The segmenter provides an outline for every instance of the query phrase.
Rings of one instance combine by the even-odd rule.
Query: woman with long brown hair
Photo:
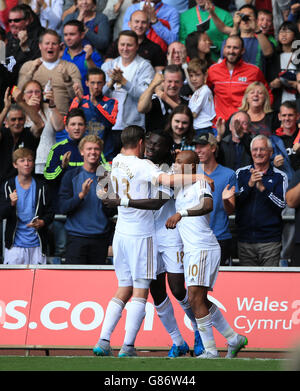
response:
[[[187,105],[181,104],[174,108],[168,120],[165,130],[172,136],[174,144],[173,145],[173,152],[179,151],[186,150],[194,150],[195,146],[191,144],[195,134],[193,126],[193,116],[191,111]]]

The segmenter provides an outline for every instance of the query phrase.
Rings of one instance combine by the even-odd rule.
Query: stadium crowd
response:
[[[55,263],[100,265],[110,263],[117,212],[117,207],[108,207],[97,195],[97,178],[104,176],[122,149],[122,130],[133,125],[143,128],[145,132],[146,157],[151,160],[158,148],[150,136],[159,133],[169,136],[167,164],[171,167],[180,151],[195,151],[199,159],[198,172],[213,180],[213,207],[210,218],[210,225],[221,247],[221,265],[232,265],[232,258],[238,258],[241,266],[300,266],[300,131],[298,126],[300,105],[300,2],[293,0],[229,0],[225,1],[195,0],[136,1],[132,0],[0,0],[0,175],[1,181],[0,216],[5,222],[1,228],[5,233],[2,260],[4,264],[41,263]]]

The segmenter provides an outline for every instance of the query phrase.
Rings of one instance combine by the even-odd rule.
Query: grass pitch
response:
[[[141,371],[145,372],[150,371],[157,371],[178,372],[189,371],[189,372],[214,371],[285,371],[287,367],[287,360],[242,358],[228,359],[199,359],[187,357],[172,359],[164,357],[141,357],[127,358],[105,357],[91,357],[75,356],[77,357],[35,356],[26,357],[18,356],[0,356],[0,371],[77,371],[114,371]]]

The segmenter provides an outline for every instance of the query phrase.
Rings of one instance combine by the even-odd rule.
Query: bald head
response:
[[[129,23],[128,23],[131,30],[133,30],[138,36],[139,37],[144,37],[149,27],[149,20],[147,15],[144,11],[138,10],[131,14],[131,15]]]
[[[197,164],[199,163],[199,159],[198,156],[195,151],[189,150],[184,150],[186,151],[181,151],[176,157],[176,161],[178,157],[184,164]]]
[[[175,161],[174,168],[174,172],[177,173],[186,173],[184,174],[192,173],[196,173],[197,165],[199,163],[199,159],[197,154],[194,151],[188,150],[184,151],[182,151],[177,154]]]

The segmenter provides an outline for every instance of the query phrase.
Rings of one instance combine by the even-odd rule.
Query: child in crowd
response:
[[[212,122],[216,115],[212,91],[209,88],[205,83],[206,79],[207,66],[206,61],[196,58],[194,58],[189,62],[188,67],[188,71],[190,82],[194,89],[194,92],[189,102],[189,107],[193,114],[194,119],[193,124],[196,134],[198,135],[209,132],[215,134],[212,126],[214,122]]]
[[[32,176],[34,168],[34,152],[26,148],[19,148],[13,152],[13,166],[17,169],[18,175],[13,177],[2,183],[0,197],[0,219],[6,219],[5,238],[4,264],[46,264],[46,254],[47,232],[46,228],[52,221],[54,216],[48,194],[47,187],[43,180]]]

